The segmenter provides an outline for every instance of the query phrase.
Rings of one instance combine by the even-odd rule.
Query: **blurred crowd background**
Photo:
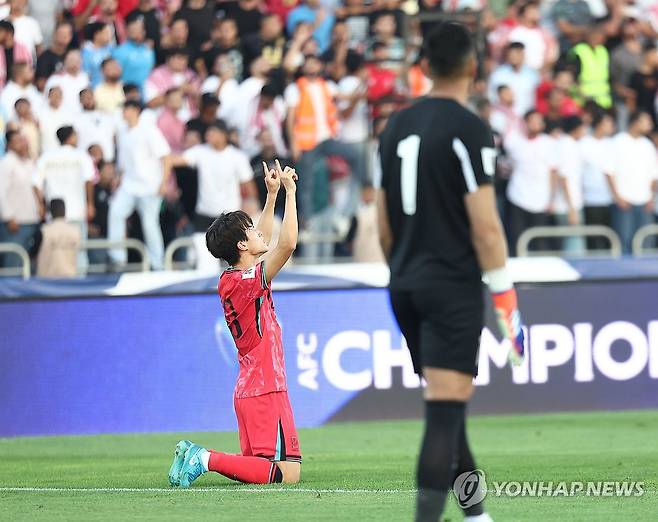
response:
[[[377,138],[392,114],[432,88],[421,67],[423,34],[445,19],[468,23],[477,39],[480,62],[470,104],[493,127],[499,152],[495,182],[499,206],[513,255],[521,232],[535,226],[598,224],[614,228],[628,254],[635,231],[656,219],[656,94],[658,90],[658,0],[587,0],[527,1],[431,0],[173,0],[0,0],[0,242],[19,244],[30,253],[37,274],[56,277],[101,270],[123,270],[132,259],[123,248],[78,250],[87,239],[144,240],[152,269],[163,269],[165,247],[178,237],[198,238],[219,212],[243,209],[256,218],[265,198],[261,163],[295,165],[300,175],[299,198],[303,241],[297,257],[309,260],[382,261],[377,239],[374,197],[378,174]],[[599,240],[571,237],[551,246],[575,254],[606,247]],[[182,248],[175,257],[178,262],[201,263],[201,255]],[[5,268],[20,265],[19,257],[0,251],[0,262]]]

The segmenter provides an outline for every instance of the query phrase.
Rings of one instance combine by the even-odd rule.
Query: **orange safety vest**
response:
[[[413,65],[408,72],[408,80],[411,96],[414,98],[426,95],[432,87],[432,81],[426,77],[422,71],[421,67],[418,65]]]
[[[294,136],[295,142],[300,151],[310,151],[318,145],[317,138],[317,130],[315,110],[310,92],[309,80],[303,77],[298,79],[296,83],[299,89],[300,95],[300,100],[295,112]],[[338,124],[337,111],[336,106],[325,81],[321,79],[325,100],[325,108],[327,112],[327,123],[332,136],[336,135]]]

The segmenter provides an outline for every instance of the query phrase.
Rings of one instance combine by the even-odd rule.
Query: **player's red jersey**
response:
[[[236,398],[254,397],[273,392],[287,391],[284,357],[281,330],[276,317],[270,288],[265,279],[264,261],[245,271],[229,267],[222,275],[219,282],[219,294],[224,309],[226,320],[237,347],[240,371],[234,394]]]

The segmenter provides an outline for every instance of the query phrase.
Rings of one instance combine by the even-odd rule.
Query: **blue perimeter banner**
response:
[[[0,436],[173,431],[219,431],[236,429],[231,395],[238,370],[235,350],[216,295],[105,297],[61,300],[7,301],[0,303]],[[530,339],[530,354],[524,366],[511,370],[490,316],[482,335],[476,393],[470,409],[475,413],[507,413],[605,409],[658,408],[658,281],[631,282],[619,282],[521,286],[520,300]],[[415,417],[421,414],[420,382],[413,373],[410,359],[390,309],[385,289],[275,292],[275,303],[284,334],[289,389],[298,427],[316,427],[328,421]]]

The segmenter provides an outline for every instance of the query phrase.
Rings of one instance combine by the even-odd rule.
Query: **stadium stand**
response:
[[[260,162],[295,163],[301,173],[300,192],[303,234],[295,262],[376,261],[383,259],[375,240],[373,187],[378,181],[377,139],[393,112],[428,92],[432,85],[422,72],[422,37],[433,25],[449,19],[467,23],[476,34],[481,61],[469,104],[494,130],[499,150],[495,179],[499,206],[513,254],[559,253],[573,258],[601,254],[638,254],[654,246],[655,194],[658,175],[656,94],[658,90],[658,21],[654,1],[631,6],[617,0],[602,2],[579,0],[490,2],[410,0],[298,0],[282,3],[275,0],[214,1],[210,0],[65,0],[51,3],[11,0],[0,4],[0,275],[36,275],[40,225],[53,220],[47,209],[52,199],[64,199],[68,221],[78,226],[82,240],[77,274],[162,268],[166,250],[169,267],[195,268],[209,264],[199,237],[210,215],[241,208],[256,216],[265,196]],[[223,182],[208,185],[203,150],[214,146],[222,159],[216,169]],[[206,145],[204,132],[221,119],[225,143]],[[179,154],[196,159],[191,166],[170,168],[169,158]],[[73,127],[74,134],[62,143],[57,136],[64,127]]]

